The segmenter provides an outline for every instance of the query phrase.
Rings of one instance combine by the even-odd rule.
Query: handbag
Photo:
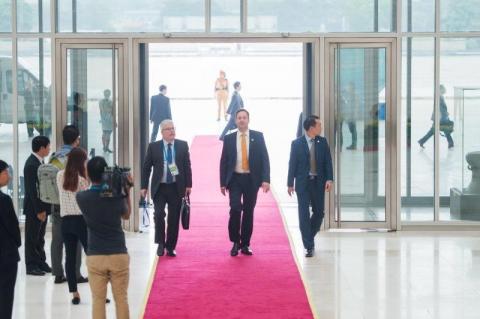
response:
[[[188,195],[187,195],[182,199],[181,210],[180,208],[181,220],[182,228],[186,230],[190,229],[189,228],[190,220],[190,200]]]
[[[440,121],[440,131],[441,131],[447,134],[451,134],[454,130],[454,122],[449,119],[447,119],[443,121]]]

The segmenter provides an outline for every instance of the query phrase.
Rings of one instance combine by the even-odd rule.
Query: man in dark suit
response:
[[[223,141],[224,138],[228,131],[235,129],[237,127],[235,123],[236,119],[235,120],[235,115],[238,110],[244,108],[243,100],[239,93],[241,89],[241,83],[237,81],[237,82],[234,83],[234,88],[235,90],[232,96],[230,104],[227,110],[227,112],[230,116],[230,118],[228,122],[220,136],[219,139]]]
[[[157,137],[159,127],[161,122],[166,119],[172,119],[170,103],[170,99],[166,96],[167,88],[164,84],[159,87],[159,94],[151,97],[150,120],[153,125],[151,137],[151,143],[155,142]]]
[[[1,188],[7,185],[10,179],[8,168],[8,164],[0,159],[0,296],[0,318],[11,318],[12,314],[14,295],[14,290],[17,276],[18,264],[20,257],[18,249],[21,245],[21,238],[18,220],[14,208],[13,203],[10,197],[2,192]]]
[[[253,229],[253,215],[259,188],[261,187],[265,193],[269,191],[270,185],[270,169],[269,158],[264,138],[262,133],[254,130],[249,130],[249,112],[244,109],[239,109],[235,115],[238,131],[225,136],[220,163],[220,179],[221,193],[225,196],[227,190],[229,192],[230,210],[230,216],[228,228],[230,241],[234,243],[230,252],[231,256],[237,256],[239,250],[246,255],[254,254],[250,248],[250,242]]]
[[[324,215],[324,192],[332,190],[333,176],[332,162],[329,147],[326,139],[320,136],[322,128],[319,117],[313,115],[306,118],[303,124],[305,131],[305,135],[299,137],[292,142],[290,156],[288,174],[288,194],[291,196],[294,192],[294,183],[297,194],[300,231],[301,231],[303,244],[306,251],[306,257],[312,257],[314,254],[314,237],[320,229]],[[311,205],[313,214],[310,216],[309,206]]]
[[[182,140],[175,139],[175,130],[173,121],[169,120],[163,120],[160,126],[161,128],[162,140],[149,144],[142,171],[141,196],[146,197],[152,165],[153,167],[153,173],[151,181],[151,196],[153,199],[155,211],[154,217],[155,225],[155,241],[158,245],[157,252],[157,256],[163,256],[165,247],[168,256],[175,257],[176,255],[175,249],[178,237],[181,204],[182,198],[191,193],[192,181],[192,174],[188,143]],[[165,240],[165,205],[168,204],[168,225],[167,234]]]
[[[44,248],[45,242],[44,238],[47,221],[47,214],[50,214],[51,206],[45,203],[40,200],[38,192],[38,177],[37,172],[39,167],[50,152],[50,140],[44,136],[38,136],[32,139],[32,153],[26,161],[24,168],[25,196],[24,199],[23,212],[26,216],[25,223],[25,254],[26,270],[28,275],[43,275],[47,272],[51,273],[51,269],[47,263]]]

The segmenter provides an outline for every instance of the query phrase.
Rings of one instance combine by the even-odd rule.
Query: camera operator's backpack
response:
[[[67,156],[57,156],[53,154],[48,164],[41,164],[38,169],[37,176],[38,174],[38,188],[39,196],[40,200],[46,203],[59,205],[59,193],[56,178],[57,174],[60,170],[65,168]]]

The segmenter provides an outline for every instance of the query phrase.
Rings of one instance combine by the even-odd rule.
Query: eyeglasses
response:
[[[161,130],[163,131],[173,131],[176,129],[173,127],[168,127],[170,128],[165,128]]]

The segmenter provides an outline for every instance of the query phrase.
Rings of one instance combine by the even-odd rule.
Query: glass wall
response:
[[[17,0],[17,32],[50,32],[50,0]]]
[[[480,4],[478,0],[439,0],[441,7],[440,9],[441,17],[440,21],[441,25],[441,31],[453,32],[458,31],[480,31]]]
[[[449,38],[441,39],[440,46],[441,51],[440,60],[440,106],[438,114],[440,125],[440,136],[439,140],[440,154],[440,220],[480,220],[480,90],[480,74],[471,70],[480,70],[480,38]]]
[[[18,94],[17,98],[18,118],[18,134],[17,138],[18,144],[19,188],[19,211],[23,207],[22,198],[24,193],[23,172],[23,167],[26,160],[31,152],[31,141],[34,136],[43,135],[51,138],[52,134],[51,81],[51,39],[41,39],[22,38],[17,41],[17,53],[18,57],[17,70],[17,88]]]
[[[11,4],[11,0],[4,0],[0,1],[0,32],[10,32],[12,31],[11,20],[11,15],[12,11]]]
[[[208,0],[163,1],[147,0],[81,0],[0,0],[0,158],[8,160],[19,177],[19,204],[23,195],[23,164],[30,151],[31,137],[42,134],[52,137],[51,38],[55,33],[82,32],[108,37],[107,33],[121,32],[134,34],[140,32],[170,32],[206,34],[206,20],[210,18],[210,33],[241,34],[243,18],[247,18],[247,33],[264,33],[278,39],[278,32],[295,33],[311,33],[311,38],[319,38],[323,32],[357,33],[384,32],[386,37],[399,37],[402,46],[401,85],[401,117],[398,122],[401,132],[401,172],[401,221],[418,222],[467,220],[478,220],[476,210],[469,207],[480,202],[476,196],[478,188],[475,152],[480,151],[477,141],[480,131],[478,108],[480,96],[479,66],[480,62],[480,6],[478,0],[402,0],[402,29],[396,34],[396,0]],[[185,43],[181,50],[171,43],[168,48],[170,53],[188,55],[186,47],[196,48],[196,43]],[[434,112],[434,83],[440,83],[437,92],[441,92],[436,114]],[[345,148],[353,143],[347,123],[344,127]],[[16,35],[12,37],[13,26],[12,3],[16,6]],[[270,51],[271,43],[256,43],[255,55],[264,47]],[[435,30],[435,13],[436,3],[440,9],[439,29]],[[440,55],[435,57],[435,40],[440,41]],[[57,17],[50,16],[51,8],[56,3]],[[432,131],[435,119],[439,125],[439,132]],[[228,46],[227,56],[237,49],[233,46]],[[435,71],[435,58],[439,59],[440,69]],[[17,75],[13,75],[12,64],[17,64]],[[12,52],[12,41],[16,42],[17,52]],[[439,203],[439,211],[434,211],[436,197]],[[457,36],[454,32],[470,32],[467,38],[464,33]],[[19,95],[12,93],[16,82]],[[14,113],[18,114],[18,123],[14,122]],[[435,81],[434,74],[439,74],[439,80]],[[241,9],[245,1],[246,13]],[[7,188],[13,194],[13,185]],[[434,184],[439,186],[436,195]],[[211,50],[221,50],[213,45]],[[18,154],[18,163],[13,162]],[[247,52],[248,46],[241,47]],[[102,96],[98,91],[94,96]]]
[[[374,1],[354,0],[339,0],[335,1],[327,0],[249,0],[248,5],[248,30],[252,32],[389,32],[394,31],[393,19],[396,9],[394,0],[378,0]]]
[[[241,1],[237,0],[211,0],[212,7],[211,8],[211,32],[240,32],[241,28],[240,13],[240,9]]]
[[[402,221],[434,221],[434,145],[435,139],[431,131],[433,127],[434,93],[434,38],[404,38],[402,49],[402,90],[401,155],[401,170],[402,174],[401,187],[401,203]]]
[[[205,5],[203,0],[185,0],[181,1],[173,0],[158,1],[146,0],[106,0],[102,1],[92,0],[58,0],[58,32],[201,32],[205,31]],[[72,16],[75,11],[77,16]]]
[[[435,28],[435,0],[402,0],[403,9],[402,13],[402,24],[404,32],[433,32]]]
[[[12,114],[13,107],[12,106],[12,89],[11,80],[6,79],[9,71],[11,75],[12,65],[12,44],[11,39],[0,39],[0,117],[0,158],[8,163],[12,168],[10,172],[12,178],[6,189],[1,190],[12,196],[13,194],[13,150],[14,146]]]

